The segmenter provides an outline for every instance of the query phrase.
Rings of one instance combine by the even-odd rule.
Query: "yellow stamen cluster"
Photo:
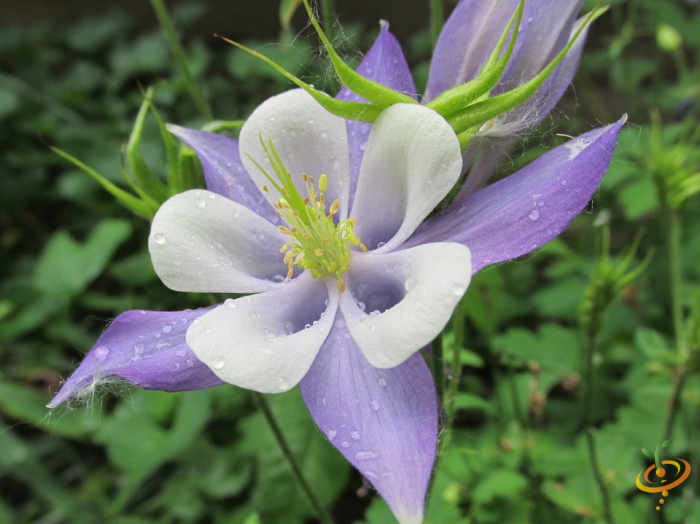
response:
[[[291,278],[295,265],[309,270],[314,278],[335,277],[338,289],[341,293],[346,289],[342,276],[349,266],[351,246],[357,246],[367,251],[354,231],[355,218],[351,218],[335,223],[334,216],[339,210],[340,202],[335,199],[326,215],[324,192],[328,189],[328,178],[324,173],[319,177],[317,191],[313,177],[303,173],[302,177],[308,197],[302,197],[292,181],[291,175],[284,166],[270,138],[266,142],[260,137],[262,147],[278,179],[274,179],[251,157],[251,159],[281,196],[275,203],[276,213],[287,222],[287,226],[279,226],[280,231],[290,237],[289,242],[280,247],[280,252],[284,254],[284,263],[289,267],[287,278]],[[269,186],[263,185],[263,191],[270,192]]]

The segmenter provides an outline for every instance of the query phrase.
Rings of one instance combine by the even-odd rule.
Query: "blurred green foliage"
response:
[[[426,515],[426,523],[602,523],[603,507],[590,465],[583,432],[587,340],[577,321],[577,310],[601,261],[602,223],[611,230],[610,253],[623,256],[638,236],[641,240],[632,269],[653,249],[657,250],[648,268],[615,296],[603,312],[594,345],[593,428],[601,474],[616,523],[700,521],[699,475],[673,490],[659,513],[653,496],[636,490],[635,477],[650,462],[641,453],[671,431],[673,453],[700,469],[700,217],[695,177],[699,171],[700,15],[698,4],[686,1],[618,0],[592,30],[574,89],[553,115],[519,147],[501,174],[507,174],[570,136],[630,113],[614,161],[592,205],[560,238],[522,260],[489,268],[476,276],[462,305],[464,338],[451,329],[444,335],[445,362],[460,361],[459,380],[447,444],[441,448]],[[204,125],[159,31],[137,34],[129,17],[117,12],[58,28],[48,22],[27,28],[4,27],[0,32],[0,309],[0,523],[198,523],[237,524],[313,522],[312,516],[249,393],[230,386],[180,394],[141,391],[115,381],[83,405],[48,412],[44,406],[111,319],[126,309],[174,310],[207,304],[208,297],[170,292],[156,279],[146,247],[148,223],[125,210],[93,179],[46,147],[45,141],[78,158],[123,191],[133,191],[122,175],[122,154],[143,101],[142,87],[154,86],[153,106],[165,121],[195,127]],[[269,397],[269,402],[311,487],[339,524],[394,522],[390,512],[315,428],[297,392]],[[223,120],[243,119],[264,99],[291,86],[261,62],[218,41],[193,38],[184,45],[189,68],[202,85],[215,115]],[[298,2],[283,1],[281,43],[245,42],[320,88],[334,89],[335,81],[312,40],[297,38],[289,25]],[[145,111],[138,146],[140,159],[126,158],[129,169],[136,163],[166,185],[170,160],[154,111]],[[687,354],[679,354],[667,249],[669,213],[682,223],[680,302]],[[426,30],[403,43],[420,92],[427,79],[431,37]],[[358,26],[335,32],[345,58],[354,65],[377,31]],[[202,4],[182,4],[173,11],[176,26],[185,30],[202,15]],[[667,416],[677,389],[678,400],[669,429]]]

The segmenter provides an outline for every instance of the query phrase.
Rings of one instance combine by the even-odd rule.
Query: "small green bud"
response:
[[[658,46],[665,51],[670,52],[675,52],[682,46],[682,38],[678,31],[672,27],[666,24],[662,24],[657,27],[656,38]]]

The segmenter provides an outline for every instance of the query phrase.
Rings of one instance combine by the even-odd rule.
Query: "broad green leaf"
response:
[[[38,260],[34,272],[34,282],[37,289],[47,295],[62,301],[67,301],[83,291],[92,280],[102,273],[116,250],[129,236],[132,230],[128,221],[117,219],[105,219],[96,226],[84,243],[77,242],[65,231],[57,232],[45,247]]]

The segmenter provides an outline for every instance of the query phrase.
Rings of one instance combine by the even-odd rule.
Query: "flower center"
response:
[[[355,217],[340,221],[336,224],[333,217],[338,211],[340,204],[339,200],[333,201],[327,215],[324,194],[328,187],[328,178],[324,173],[319,177],[317,188],[313,177],[303,173],[302,177],[308,197],[303,197],[293,183],[291,175],[284,166],[270,137],[266,142],[260,137],[263,149],[277,177],[271,176],[261,165],[248,155],[281,197],[274,204],[277,215],[284,219],[288,225],[282,225],[278,228],[289,237],[289,242],[283,245],[280,250],[289,269],[287,278],[291,278],[295,265],[303,269],[308,269],[314,278],[334,277],[338,288],[341,293],[346,289],[342,276],[349,266],[352,245],[360,247],[364,251],[368,251],[354,232]],[[265,184],[262,191],[269,192],[270,188]]]

